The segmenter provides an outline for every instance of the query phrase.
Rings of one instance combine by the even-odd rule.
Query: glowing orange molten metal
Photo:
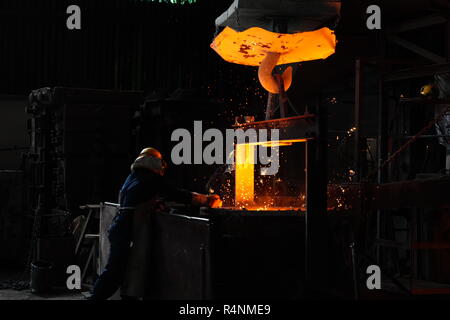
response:
[[[254,185],[255,181],[255,173],[254,169],[255,159],[255,149],[258,144],[266,147],[285,146],[289,146],[295,143],[302,142],[306,142],[306,139],[291,139],[289,140],[270,141],[242,144],[236,144],[235,149],[235,206],[239,208],[245,208],[249,210],[265,211],[268,210],[294,210],[299,208],[274,206],[270,200],[262,204],[255,203]]]
[[[254,202],[254,156],[255,146],[250,144],[236,144],[236,154],[235,177],[235,201],[237,205],[241,206],[245,206]]]

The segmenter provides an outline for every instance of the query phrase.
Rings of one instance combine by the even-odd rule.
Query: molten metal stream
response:
[[[255,203],[254,184],[255,176],[254,172],[255,156],[255,149],[257,145],[261,145],[265,147],[270,147],[289,146],[294,143],[305,142],[307,139],[292,139],[290,140],[285,140],[261,142],[245,144],[236,144],[235,149],[235,153],[236,157],[235,162],[235,204],[236,208],[243,209],[260,211],[281,210],[300,210],[300,208],[288,206],[284,207],[267,204],[263,204],[263,205]],[[279,149],[275,149],[277,153]],[[273,148],[271,152],[274,152]]]
[[[235,201],[237,206],[241,207],[253,203],[254,199],[254,166],[255,146],[248,144],[236,144],[236,155],[235,178]]]

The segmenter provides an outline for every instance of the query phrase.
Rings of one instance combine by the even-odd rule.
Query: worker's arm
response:
[[[163,182],[161,186],[162,192],[164,197],[168,200],[186,204],[191,204],[192,200],[192,195],[189,191],[179,188],[173,186],[164,182]]]
[[[191,204],[197,206],[220,207],[222,203],[221,198],[217,195],[206,195],[188,191],[186,190],[175,187],[169,184],[163,180],[161,186],[165,197],[169,200],[187,204]]]

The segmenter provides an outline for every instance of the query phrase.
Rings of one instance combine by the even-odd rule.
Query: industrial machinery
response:
[[[70,228],[71,221],[80,213],[80,206],[90,203],[97,203],[105,199],[115,201],[122,180],[127,174],[129,162],[134,147],[129,140],[131,119],[142,98],[140,92],[117,92],[98,90],[57,87],[55,88],[43,88],[32,91],[29,96],[29,105],[26,110],[31,116],[28,124],[31,144],[26,163],[29,187],[29,212],[34,221],[29,259],[46,260],[55,263],[59,279],[64,284],[66,266],[73,263],[75,249],[74,240]]]

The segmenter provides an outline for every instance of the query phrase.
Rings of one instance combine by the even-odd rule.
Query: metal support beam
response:
[[[388,40],[396,44],[417,54],[435,63],[442,64],[448,61],[447,60],[447,59],[419,46],[418,46],[411,42],[397,36],[393,35],[389,35]]]
[[[371,210],[400,208],[450,208],[450,199],[448,196],[448,190],[450,190],[450,179],[445,177],[437,179],[409,180],[369,186],[367,190],[367,207]]]
[[[447,21],[445,28],[446,29],[445,32],[447,41],[446,46],[447,62],[450,62],[450,29],[450,21]]]
[[[399,99],[399,103],[413,103],[434,105],[439,104],[450,104],[450,99],[432,99],[420,97],[416,97],[414,98],[401,98]]]
[[[430,15],[419,18],[412,20],[410,20],[403,22],[396,26],[388,29],[388,33],[398,33],[417,29],[447,22],[447,20],[445,17],[435,14],[431,14],[433,15]]]
[[[354,158],[354,168],[356,181],[360,181],[361,177],[361,141],[360,137],[361,121],[361,112],[363,101],[363,78],[362,63],[361,59],[357,59],[355,66],[355,96],[354,119],[354,126],[356,129],[355,133]]]
[[[321,291],[327,288],[329,263],[327,250],[328,246],[327,199],[327,126],[327,111],[326,106],[317,106],[318,119],[316,123],[318,135],[316,139],[306,141],[306,211],[305,234],[305,282],[308,290],[317,290]]]
[[[380,68],[378,83],[378,121],[377,152],[377,166],[381,167],[382,163],[387,159],[387,128],[388,110],[385,99],[384,91],[385,85],[383,79],[383,75],[385,68],[385,64],[379,66]],[[382,230],[382,221],[381,217],[382,213],[381,210],[377,210],[376,215],[376,236],[378,240],[381,236]],[[380,184],[386,180],[386,168],[380,168],[377,173],[377,183]],[[376,243],[376,260],[379,266],[381,264],[381,255],[382,249],[380,245]],[[380,49],[383,57],[385,54],[385,47],[384,34],[379,38],[380,44]]]
[[[414,78],[424,77],[428,76],[432,76],[435,74],[440,74],[450,72],[450,63],[446,63],[442,64],[436,64],[423,66],[396,71],[388,74],[384,76],[384,81],[395,81]]]

